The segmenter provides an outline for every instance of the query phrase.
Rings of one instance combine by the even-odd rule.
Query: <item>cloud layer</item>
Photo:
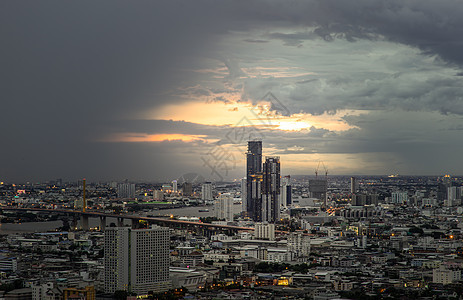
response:
[[[173,105],[180,110],[188,104],[228,103],[223,115],[228,117],[228,111],[259,103],[268,92],[272,92],[286,111],[272,107],[275,113],[317,124],[298,131],[283,131],[271,126],[263,127],[251,120],[264,135],[268,154],[281,154],[287,173],[305,173],[319,158],[330,162],[333,173],[370,173],[439,174],[445,172],[458,173],[463,166],[458,158],[459,134],[463,126],[463,45],[460,40],[463,33],[463,5],[460,1],[370,0],[248,1],[201,1],[82,1],[65,4],[59,1],[9,1],[0,4],[0,35],[4,46],[0,48],[2,114],[1,118],[0,179],[4,181],[42,180],[56,178],[124,179],[167,180],[188,172],[210,173],[201,158],[218,144],[230,147],[236,158],[236,167],[227,174],[228,179],[242,176],[244,143],[236,146],[226,142],[226,135],[241,118],[225,123],[213,124],[220,114],[192,121],[199,111],[183,112],[182,119],[160,114]],[[158,135],[162,134],[195,135],[194,139],[151,142],[104,142],[106,138],[119,134]],[[333,122],[346,125],[334,127]]]

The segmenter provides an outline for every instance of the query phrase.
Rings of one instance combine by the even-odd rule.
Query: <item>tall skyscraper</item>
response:
[[[246,195],[247,215],[252,219],[256,221],[260,220],[259,216],[261,215],[261,193],[262,171],[262,141],[248,141],[248,149],[246,155],[246,176],[247,180],[246,187]]]
[[[248,141],[248,150],[246,155],[247,159],[247,174],[256,174],[261,172],[262,170],[262,141]]]
[[[351,185],[350,190],[351,194],[355,194],[357,190],[357,186],[356,179],[355,177],[351,177]]]
[[[252,174],[248,175],[247,180],[247,208],[248,206],[247,214],[251,219],[257,222],[262,222],[262,187],[263,177],[262,172],[258,174]]]
[[[262,194],[262,215],[261,220],[264,222],[271,222],[273,223],[279,220],[280,216],[280,206],[279,202],[280,198],[280,161],[279,157],[266,157],[266,161],[263,165],[263,171]]]
[[[233,220],[233,198],[231,194],[229,193],[222,193],[217,199],[215,203],[214,209],[215,213],[215,217],[219,219],[224,219],[228,222],[232,222]]]
[[[113,293],[118,290],[123,290],[137,293],[137,295],[147,295],[149,291],[157,292],[161,292],[169,289],[170,285],[169,276],[169,244],[170,240],[168,228],[152,225],[150,229],[138,229],[134,230],[128,227],[107,227],[104,234],[104,288],[106,293]]]
[[[212,201],[213,199],[212,188],[212,184],[211,182],[207,182],[202,185],[202,200],[205,201]]]

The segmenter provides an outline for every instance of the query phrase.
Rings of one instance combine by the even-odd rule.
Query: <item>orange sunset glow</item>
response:
[[[246,117],[253,125],[271,129],[291,131],[296,131],[308,129],[313,126],[317,128],[324,128],[335,131],[343,131],[354,127],[348,125],[342,118],[344,115],[358,115],[362,112],[354,110],[341,110],[333,114],[326,113],[319,115],[312,115],[305,113],[295,113],[288,116],[282,116],[277,114],[269,109],[270,106],[268,102],[260,102],[256,105],[246,102],[232,102],[228,103],[220,102],[205,102],[191,101],[186,103],[170,104],[166,105],[161,108],[151,112],[144,113],[140,117],[146,119],[160,119],[178,121],[183,121],[205,125],[210,125],[221,126],[225,125],[232,126],[240,126],[239,121]]]
[[[119,134],[113,135],[103,140],[106,142],[152,142],[173,141],[178,141],[189,142],[202,139],[207,136],[201,135],[197,135],[175,134],[143,134],[128,133],[124,134]]]

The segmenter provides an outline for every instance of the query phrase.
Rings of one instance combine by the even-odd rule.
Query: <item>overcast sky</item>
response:
[[[39,181],[60,178],[71,180],[86,177],[90,180],[136,180],[169,181],[188,173],[197,173],[210,180],[241,178],[244,174],[246,142],[250,137],[263,139],[264,155],[280,155],[283,174],[313,174],[319,160],[323,161],[331,174],[374,174],[461,175],[463,168],[461,156],[463,145],[463,2],[458,0],[428,1],[395,0],[211,1],[39,1],[0,1],[0,97],[0,182]]]

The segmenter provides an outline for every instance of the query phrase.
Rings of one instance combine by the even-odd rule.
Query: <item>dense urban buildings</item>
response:
[[[2,1],[0,7],[0,100],[0,300],[205,300],[214,299],[283,300],[407,300],[463,300],[463,59],[463,0],[357,0],[141,1],[108,0],[90,1]]]
[[[255,298],[284,297],[290,292],[294,297],[314,299],[363,299],[367,293],[371,299],[384,297],[397,298],[401,295],[413,295],[416,299],[443,295],[463,295],[460,289],[463,258],[463,209],[460,204],[463,196],[459,191],[463,185],[463,178],[446,176],[356,176],[356,186],[353,194],[351,176],[326,176],[326,197],[314,198],[310,186],[311,180],[320,180],[319,176],[278,176],[279,158],[270,156],[265,158],[261,171],[261,195],[268,195],[272,204],[272,185],[281,187],[278,199],[279,220],[257,222],[241,212],[244,180],[212,183],[217,194],[213,202],[201,199],[204,182],[192,183],[191,197],[175,193],[170,183],[135,183],[135,198],[118,198],[117,183],[87,183],[87,207],[84,215],[83,207],[74,205],[82,196],[83,184],[63,182],[59,188],[54,181],[42,184],[0,184],[1,234],[11,226],[20,228],[33,222],[34,231],[0,235],[0,264],[3,276],[0,280],[10,298],[39,299],[73,297],[92,299],[112,299],[116,297],[133,295],[159,297],[158,292],[175,297],[220,298],[237,296],[227,286],[232,284],[240,287],[239,291]],[[282,190],[290,185],[291,201],[283,205]],[[155,190],[163,194],[163,201],[153,200]],[[42,229],[55,221],[59,221],[52,230]],[[265,188],[266,180],[272,182]],[[102,214],[93,217],[87,214]]]

